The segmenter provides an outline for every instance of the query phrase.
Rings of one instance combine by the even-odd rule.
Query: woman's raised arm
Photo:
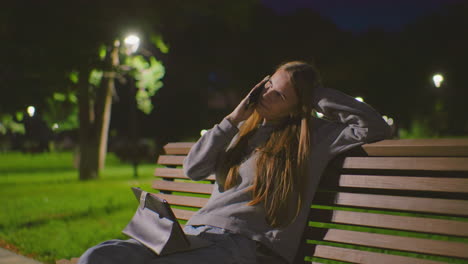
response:
[[[201,180],[207,177],[215,171],[218,158],[222,155],[235,135],[238,133],[238,128],[225,118],[218,124],[204,134],[191,149],[188,155],[183,162],[183,168],[185,175],[186,175],[193,180]]]
[[[249,93],[234,110],[234,111],[202,136],[198,141],[191,149],[183,165],[185,175],[194,180],[200,180],[206,178],[215,171],[218,159],[220,157],[224,154],[224,152],[236,134],[239,132],[238,125],[249,117],[254,112],[254,107],[248,103],[250,94],[254,91],[260,89],[270,77],[266,76],[263,80],[253,87]]]
[[[369,105],[335,89],[320,87],[315,92],[313,100],[313,104],[316,110],[332,121],[325,130],[325,136],[330,142],[330,155],[335,155],[365,143],[370,143],[386,139],[391,137],[391,128],[377,111]]]

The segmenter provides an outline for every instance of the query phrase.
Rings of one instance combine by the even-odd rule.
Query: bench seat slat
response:
[[[468,157],[392,157],[346,157],[343,164],[343,168],[350,169],[370,169],[393,170],[412,170],[435,171],[468,171]]]
[[[177,168],[156,168],[155,171],[154,176],[159,177],[165,178],[184,179],[191,179],[184,174],[183,169]],[[214,175],[210,175],[210,176],[205,179],[207,180],[215,180],[215,176]]]
[[[339,187],[373,188],[380,189],[411,190],[426,191],[449,192],[453,192],[468,193],[468,178],[455,178],[433,177],[421,177],[399,176],[386,176],[364,175],[354,175],[344,174],[340,176],[339,183]]]
[[[446,235],[463,236],[468,237],[468,222],[464,222],[452,220],[436,219],[417,217],[393,215],[347,211],[339,210],[332,210],[312,209],[310,215],[310,221],[342,224],[347,224],[364,226],[402,230],[438,234]]]
[[[207,194],[211,194],[211,193],[213,189],[213,185],[211,184],[195,183],[187,182],[178,182],[159,180],[157,180],[153,182],[152,188],[160,190],[169,191],[185,192],[194,193]]]
[[[158,158],[157,163],[163,165],[178,165],[182,166],[183,164],[183,162],[186,156],[165,155],[160,155]]]
[[[354,193],[340,192],[334,193],[318,192],[315,197],[313,204],[337,205],[363,207],[377,208],[395,210],[414,211],[419,212],[436,213],[454,215],[468,215],[468,201],[464,200],[445,199],[399,196],[368,194]]]
[[[442,262],[435,261],[403,256],[393,255],[381,253],[336,247],[324,245],[317,245],[312,251],[314,257],[318,257],[328,259],[351,262],[353,263],[372,264],[378,263],[381,264],[392,264],[396,263],[403,264],[441,264]],[[312,249],[315,245],[310,245]]]
[[[200,208],[204,206],[208,201],[208,198],[194,197],[182,196],[178,195],[166,194],[159,193],[157,196],[168,201],[171,205],[187,206],[192,207],[196,207]]]
[[[468,258],[468,243],[457,242],[427,239],[411,237],[405,237],[393,235],[380,234],[354,231],[335,229],[322,229],[311,227],[312,239],[320,240],[323,233],[321,232],[326,232],[322,239],[325,241],[351,244],[365,246],[377,247],[387,249],[401,250],[419,253],[445,256],[463,258]]]

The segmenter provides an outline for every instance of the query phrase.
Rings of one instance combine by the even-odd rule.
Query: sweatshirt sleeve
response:
[[[354,98],[335,89],[322,87],[317,89],[313,100],[313,104],[317,111],[322,113],[324,116],[332,121],[327,127],[325,136],[330,145],[329,150],[331,156],[341,153],[352,148],[366,143],[370,143],[386,139],[391,137],[391,129],[379,113],[369,105]]]
[[[215,172],[216,165],[218,157],[222,155],[235,135],[238,133],[239,129],[226,119],[224,119],[219,123],[205,133],[192,147],[183,163],[183,168],[185,175],[186,175],[193,180],[201,180],[207,177],[211,174]]]

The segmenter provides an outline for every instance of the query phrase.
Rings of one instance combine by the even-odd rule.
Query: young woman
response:
[[[260,92],[260,100],[255,104],[249,104],[249,96],[243,99],[234,111],[201,137],[191,150],[184,162],[184,173],[193,180],[201,180],[212,174],[216,176],[213,192],[207,204],[196,213],[187,223],[184,232],[213,241],[211,246],[159,257],[134,240],[111,240],[89,250],[80,258],[80,263],[121,263],[111,261],[108,257],[113,256],[117,259],[126,258],[122,263],[291,263],[295,256],[304,229],[307,223],[308,212],[322,173],[328,162],[336,155],[357,146],[391,137],[391,130],[379,113],[370,106],[336,90],[323,87],[318,73],[313,65],[298,60],[281,64],[271,77],[267,77],[254,87],[251,92]],[[326,118],[317,118],[312,115],[312,108],[321,113]]]

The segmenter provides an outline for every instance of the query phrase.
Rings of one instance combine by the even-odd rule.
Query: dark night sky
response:
[[[271,8],[278,14],[289,14],[300,8],[310,8],[321,14],[322,16],[330,19],[342,29],[354,32],[362,32],[368,29],[377,27],[390,31],[397,31],[407,24],[422,16],[438,12],[443,5],[454,3],[458,3],[467,0],[286,0],[262,0],[262,3]]]

